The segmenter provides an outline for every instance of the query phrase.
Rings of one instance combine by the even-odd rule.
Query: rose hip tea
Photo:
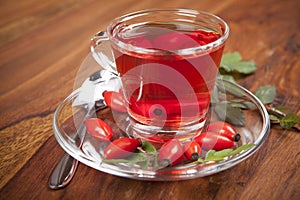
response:
[[[135,119],[143,123],[156,126],[174,127],[178,127],[200,122],[204,120],[210,101],[210,93],[213,88],[219,65],[222,54],[223,46],[211,52],[188,55],[182,55],[178,54],[179,50],[204,46],[220,38],[220,34],[211,30],[200,29],[191,25],[177,24],[151,24],[144,24],[139,26],[123,27],[121,31],[118,35],[118,39],[123,42],[132,45],[136,48],[143,48],[149,50],[149,53],[129,52],[123,52],[117,48],[113,48],[116,61],[117,69],[123,79],[123,84],[127,99],[128,99],[130,115]],[[151,49],[155,51],[160,53],[151,53]]]
[[[123,92],[126,100],[131,123],[129,128],[133,137],[146,137],[157,141],[160,140],[165,141],[175,137],[184,140],[195,136],[200,133],[205,121],[210,102],[210,95],[214,86],[225,42],[229,33],[228,25],[221,19],[211,14],[192,10],[177,9],[173,10],[151,10],[141,11],[123,16],[112,21],[106,30],[112,49],[117,72],[121,78]],[[102,37],[101,42],[106,39]]]

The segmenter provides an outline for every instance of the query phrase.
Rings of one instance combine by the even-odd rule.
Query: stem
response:
[[[264,105],[267,110],[269,114],[275,115],[276,117],[281,118],[286,116],[286,114],[282,112],[281,111],[276,109],[273,107],[269,105],[266,104]],[[295,124],[292,128],[297,129],[295,130],[300,131],[300,127],[299,124]]]
[[[264,105],[267,110],[269,114],[272,114],[276,116],[281,118],[286,116],[286,114],[282,112],[279,110],[278,110],[271,106],[267,104],[264,104]]]

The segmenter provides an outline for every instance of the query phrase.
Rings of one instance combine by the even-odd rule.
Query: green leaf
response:
[[[202,163],[204,163],[206,161],[204,160],[203,159],[199,157],[197,161],[197,162]]]
[[[238,154],[242,152],[243,151],[247,150],[252,147],[256,145],[252,143],[248,144],[246,144],[241,146],[229,153],[230,156],[233,156]]]
[[[231,72],[235,71],[244,74],[250,74],[256,71],[257,68],[255,62],[249,61],[244,61],[242,60],[242,56],[237,52],[233,52],[235,53],[228,53],[223,56],[221,61],[220,68],[223,69],[227,72]]]
[[[148,158],[145,162],[141,163],[141,168],[143,169],[147,169],[150,163],[150,160],[152,160],[152,167],[156,168],[157,166],[158,168],[158,161],[157,154],[158,156],[156,148],[149,142],[148,141],[144,141],[142,144],[142,148],[147,154],[148,152]]]
[[[220,161],[224,160],[224,157],[222,157],[213,155],[208,157],[205,159],[206,162],[211,161]]]
[[[219,119],[227,122],[237,126],[244,126],[246,125],[246,121],[245,116],[243,112],[240,108],[231,106],[230,104],[225,104],[227,103],[224,102],[216,104],[214,110]]]
[[[218,80],[218,86],[217,84],[219,91],[220,91],[226,94],[227,95],[233,95],[239,97],[243,96],[243,93],[242,95],[239,89],[237,89],[236,85],[227,84],[223,84],[222,81],[223,80]]]
[[[215,86],[213,90],[213,92],[211,96],[211,102],[212,104],[220,102],[219,101],[218,95],[219,91],[218,93],[218,88]]]
[[[286,128],[284,129],[289,129],[293,127],[294,125],[299,124],[300,124],[300,120],[298,116],[297,115],[293,113],[289,113],[288,115],[287,113],[285,117],[284,115],[284,117],[280,119],[280,123],[281,127]]]
[[[227,149],[225,150],[217,151],[213,150],[209,150],[207,153],[204,161],[206,162],[213,161],[219,161],[224,160],[225,157],[228,157],[226,156],[228,153],[228,151],[232,151],[232,149]]]
[[[236,83],[236,82],[233,76],[231,75],[219,75],[219,77],[223,80],[225,80],[231,82]]]
[[[142,149],[147,152],[150,153],[158,152],[157,151],[156,149],[150,142],[146,141],[142,143]]]
[[[224,54],[221,60],[220,68],[221,66],[225,71],[229,72],[233,71],[232,68],[232,63],[234,63],[238,62],[243,59],[242,58],[241,55],[237,52],[233,52],[235,53],[230,53]]]
[[[199,158],[196,162],[200,163],[204,163],[212,161],[216,161],[215,162],[224,160],[225,158],[233,156],[238,154],[242,152],[243,151],[247,150],[252,147],[256,145],[252,143],[248,144],[245,144],[235,149],[230,148],[221,150],[219,151],[213,150],[209,150],[206,154],[205,159]]]
[[[237,107],[243,109],[250,109],[254,107],[254,104],[250,102],[246,101],[242,99],[233,99],[229,101],[226,102],[229,104],[233,107]]]
[[[149,165],[150,159],[146,159],[143,163],[142,161],[140,165],[141,167],[141,169],[146,170],[147,170]]]
[[[137,152],[139,153],[134,153],[130,156],[128,157],[127,162],[132,164],[132,165],[139,162],[143,162],[143,161],[147,160],[147,156],[142,152]]]
[[[229,104],[233,107],[244,109],[250,109],[250,106],[254,107],[253,106],[253,104],[251,104],[247,105],[246,102],[234,102]]]
[[[214,154],[218,151],[213,150],[209,150],[206,154],[206,156],[204,162],[215,161],[220,161],[224,159],[224,158],[225,157],[217,156]]]
[[[204,161],[203,160],[197,161],[202,163],[202,162],[215,161],[219,161],[223,160],[228,157],[236,155],[242,152],[243,151],[247,150],[252,147],[256,145],[254,144],[250,143],[252,144],[246,144],[239,147],[235,149],[227,148],[229,149],[224,149],[219,151],[211,150],[207,152],[206,156]]]
[[[234,149],[224,149],[219,151],[218,151],[214,153],[214,156],[220,157],[224,157],[224,158],[229,156],[230,154],[233,150]]]
[[[206,159],[211,156],[213,156],[216,151],[214,150],[209,150],[206,154],[206,158],[204,159]]]
[[[146,155],[142,152],[136,152],[138,153],[134,153],[128,157],[123,159],[107,159],[103,160],[103,162],[108,163],[118,164],[119,163],[127,163],[131,165],[133,165],[137,163],[146,161],[148,159]]]
[[[276,96],[276,88],[273,86],[267,85],[269,86],[263,86],[257,89],[257,90],[255,94],[262,102],[263,103],[268,104],[274,101],[274,100]]]
[[[153,161],[152,166],[155,168],[159,166],[158,161],[158,154],[155,154],[153,158]]]
[[[256,71],[257,68],[255,62],[247,61],[240,61],[242,62],[234,63],[232,69],[233,67],[233,71],[237,71],[237,72],[245,74],[250,74]]]

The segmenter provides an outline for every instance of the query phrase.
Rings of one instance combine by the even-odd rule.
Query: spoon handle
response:
[[[64,155],[58,163],[52,173],[50,177],[49,176],[49,181],[48,185],[50,189],[54,189],[54,190],[63,188],[69,184],[69,183],[72,179],[74,175],[78,165],[78,161],[69,155],[70,154],[65,153]]]
[[[50,189],[59,189],[63,188],[69,184],[72,179],[74,175],[78,165],[78,161],[72,157],[67,153],[65,153],[52,172],[49,178],[48,185]],[[79,112],[73,115],[76,118],[69,118],[73,122],[78,120],[81,121],[81,125],[79,126],[78,130],[73,130],[75,135],[73,138],[76,145],[81,148],[84,138],[86,132],[83,120],[88,117],[107,106],[102,102],[104,101],[103,96],[99,96],[95,102],[95,104],[86,108],[85,108],[83,112]],[[94,85],[102,85],[102,87],[106,86],[107,87],[111,87],[112,82],[107,82],[107,80],[117,80],[115,74],[109,73],[104,70],[94,72],[89,78],[87,78],[79,90],[86,90],[88,91],[96,87]],[[79,101],[73,106],[82,106],[87,105],[91,102],[83,102]],[[99,90],[98,93],[102,94]]]
[[[63,188],[69,184],[69,183],[72,179],[76,171],[78,164],[78,160],[75,159],[67,153],[65,153],[63,157],[61,159],[57,164],[49,178],[48,185],[50,189],[54,189],[54,190]],[[81,124],[78,129],[75,133],[74,139],[74,143],[80,148],[81,148],[85,135],[86,130],[84,124],[82,120]],[[88,117],[92,114],[90,113],[95,113],[100,110],[106,107],[101,101],[98,105],[97,102],[93,107],[89,108],[88,109],[88,110],[82,113],[79,112],[74,115],[76,115],[77,114],[82,117],[82,114],[86,116],[84,118]]]
[[[63,188],[69,184],[73,177],[76,171],[78,164],[78,160],[75,159],[67,153],[66,152],[57,164],[49,178],[48,185],[50,189],[54,189],[54,190]],[[75,131],[74,139],[73,139],[75,144],[80,148],[82,145],[85,135],[86,130],[84,125],[84,121],[82,121],[77,131]],[[85,116],[89,116],[91,112],[96,111],[92,108],[90,108]],[[75,116],[81,116],[86,112],[82,112],[78,111],[80,112],[75,113]]]

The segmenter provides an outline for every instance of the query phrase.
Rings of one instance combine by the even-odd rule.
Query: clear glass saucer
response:
[[[223,95],[215,96],[221,101],[230,101],[235,102],[237,97],[247,102],[247,109],[242,110],[245,117],[245,122],[244,126],[234,126],[241,136],[240,141],[235,144],[235,148],[242,145],[251,143],[255,144],[253,147],[236,155],[217,162],[197,163],[199,162],[185,163],[173,167],[157,168],[144,168],[137,164],[123,163],[117,163],[104,162],[103,155],[104,148],[110,143],[98,141],[87,133],[83,121],[88,117],[97,117],[104,120],[111,126],[114,133],[114,139],[121,137],[126,137],[126,128],[128,121],[128,117],[126,113],[118,113],[113,111],[106,107],[96,112],[88,112],[89,104],[78,105],[74,106],[73,102],[79,94],[79,90],[75,90],[60,104],[56,110],[53,121],[53,127],[56,139],[62,148],[70,155],[84,164],[103,172],[114,175],[128,178],[144,180],[166,181],[192,179],[217,173],[232,167],[243,161],[251,156],[261,147],[268,136],[270,128],[270,123],[269,116],[265,108],[258,98],[246,89],[236,84],[224,80],[218,81],[217,86],[223,89]],[[220,120],[214,112],[215,105],[216,104],[212,103],[208,117],[208,123]]]

